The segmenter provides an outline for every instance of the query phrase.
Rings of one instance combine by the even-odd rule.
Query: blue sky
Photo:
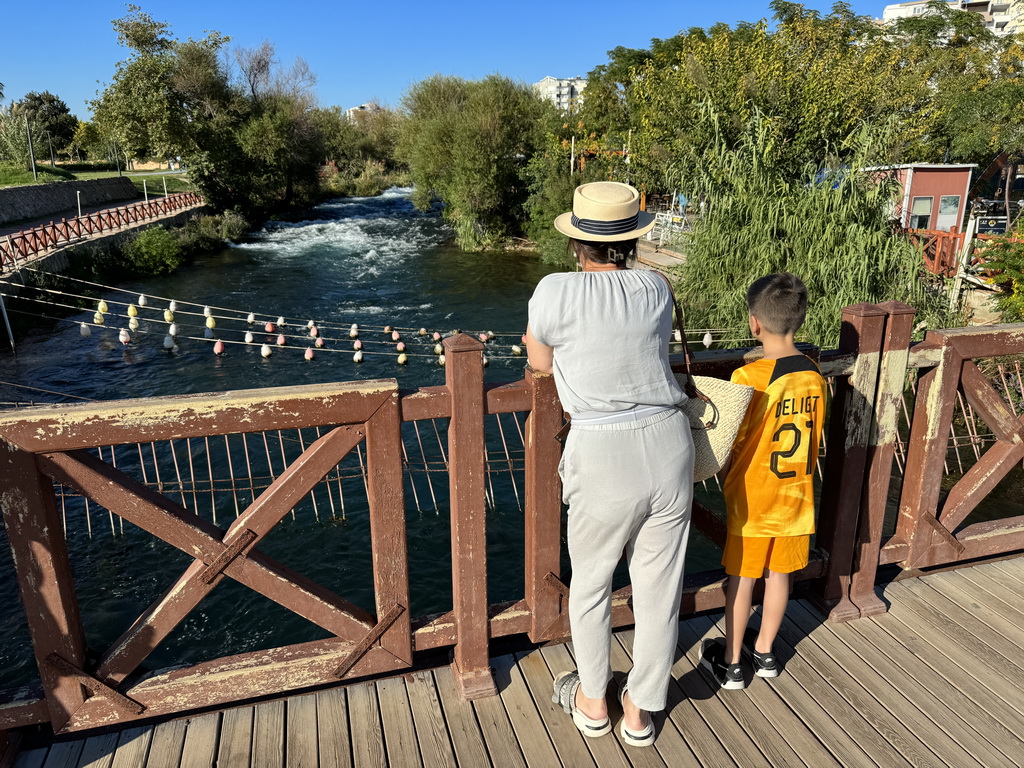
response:
[[[607,59],[606,52],[617,46],[646,48],[652,38],[668,38],[682,29],[721,22],[754,21],[769,14],[768,0],[735,0],[731,3],[683,2],[608,2],[602,0],[574,3],[527,0],[512,3],[478,2],[353,2],[349,0],[272,2],[261,0],[135,0],[155,18],[169,23],[177,38],[201,37],[206,29],[232,36],[232,44],[250,47],[269,39],[284,64],[302,55],[318,76],[317,94],[321,104],[348,107],[372,100],[395,106],[410,84],[438,72],[473,79],[496,72],[531,83],[547,75],[565,77],[584,74]],[[74,113],[88,117],[87,101],[112,77],[116,63],[126,55],[118,45],[110,21],[126,13],[126,3],[107,0],[55,0],[44,4],[5,2],[0,40],[0,76],[8,101],[33,90],[49,90],[63,98]],[[885,2],[852,1],[854,12],[879,17]],[[833,3],[811,0],[804,5],[827,12]]]

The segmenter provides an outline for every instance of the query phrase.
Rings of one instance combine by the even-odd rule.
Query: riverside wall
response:
[[[37,219],[51,215],[76,209],[78,204],[77,192],[81,191],[81,205],[85,207],[140,197],[139,193],[129,178],[124,176],[85,180],[60,181],[45,184],[8,187],[0,189],[0,225],[21,221]]]

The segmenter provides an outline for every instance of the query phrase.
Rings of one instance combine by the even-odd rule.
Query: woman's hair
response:
[[[601,264],[614,264],[618,266],[625,266],[628,262],[636,259],[637,239],[609,242],[600,242],[580,240],[570,237],[568,248],[570,253],[579,258],[585,258],[594,263]]]

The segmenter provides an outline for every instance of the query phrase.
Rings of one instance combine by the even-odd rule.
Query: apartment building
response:
[[[987,0],[981,1],[960,0],[946,3],[950,8],[976,13],[982,17],[986,26],[998,35],[1024,32],[1024,0]],[[929,13],[928,0],[913,0],[915,1],[886,5],[882,17],[883,23],[890,23],[898,19]]]
[[[582,94],[587,82],[585,78],[578,77],[566,78],[556,78],[548,76],[532,86],[537,94],[555,104],[560,111],[569,111],[578,105],[582,98]]]

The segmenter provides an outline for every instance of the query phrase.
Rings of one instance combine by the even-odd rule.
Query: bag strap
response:
[[[671,283],[667,276],[659,271],[653,270],[658,276],[662,278],[668,287],[674,307],[674,314],[676,327],[683,347],[684,359],[687,376],[692,379],[691,363],[693,358],[692,353],[688,345],[685,328],[683,314],[681,306],[676,296]]]

